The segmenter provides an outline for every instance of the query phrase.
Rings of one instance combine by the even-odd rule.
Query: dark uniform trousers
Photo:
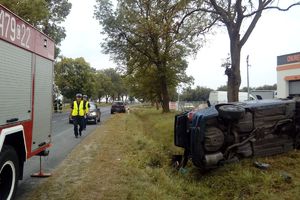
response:
[[[82,129],[83,131],[84,116],[73,116],[72,119],[73,117],[74,132],[75,136],[78,136],[78,133],[81,137]],[[79,127],[79,133],[78,131],[78,125]]]

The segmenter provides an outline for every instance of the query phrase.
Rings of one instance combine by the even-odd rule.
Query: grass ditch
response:
[[[189,162],[187,173],[182,174],[171,167],[171,155],[182,153],[182,149],[175,147],[173,143],[173,126],[175,113],[161,114],[161,112],[151,108],[132,108],[129,114],[117,114],[85,139],[67,158],[54,173],[54,175],[29,195],[27,199],[158,199],[230,199],[300,199],[300,151],[292,151],[286,154],[265,158],[258,158],[259,161],[271,164],[269,170],[260,170],[254,167],[252,159],[246,159],[238,163],[227,165],[203,174]],[[287,181],[284,177],[288,174],[293,178]]]

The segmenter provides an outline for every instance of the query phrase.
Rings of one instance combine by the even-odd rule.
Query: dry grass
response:
[[[54,176],[50,178],[29,195],[27,199],[148,199],[241,199],[300,199],[300,151],[293,151],[289,153],[269,158],[260,158],[259,161],[271,164],[271,168],[265,171],[254,168],[251,159],[246,159],[239,163],[227,165],[203,174],[189,163],[187,174],[180,174],[171,167],[170,160],[172,154],[182,153],[181,149],[174,147],[173,142],[173,127],[174,113],[165,114],[150,108],[134,108],[130,114],[121,114],[113,115],[112,119],[108,121],[78,145],[54,173]],[[291,181],[285,181],[284,174],[288,174],[292,177]]]

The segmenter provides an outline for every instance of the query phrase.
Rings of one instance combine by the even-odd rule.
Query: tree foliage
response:
[[[110,96],[112,88],[113,88],[113,84],[111,79],[112,78],[108,76],[100,70],[96,72],[96,76],[95,89],[96,93],[94,94],[94,98],[96,98],[100,101],[104,96],[106,99],[106,103],[108,103],[108,100]]]
[[[56,62],[54,69],[55,77],[55,83],[63,96],[69,99],[73,99],[76,93],[80,93],[88,95],[91,98],[100,100],[105,97],[107,103],[111,97],[112,101],[117,99],[121,100],[125,96],[127,96],[127,90],[124,83],[124,78],[116,70],[111,68],[102,70],[96,70],[90,67],[89,63],[84,60],[84,58],[80,58],[72,59],[73,58],[60,57],[60,61]]]
[[[16,14],[21,17],[29,23],[35,26],[39,25],[40,23],[41,22],[45,20],[50,14],[49,10],[47,8],[47,4],[45,0],[0,0],[0,4],[4,5],[6,7]]]
[[[45,0],[47,4],[47,9],[49,13],[48,17],[41,23],[43,32],[48,35],[54,40],[56,45],[55,50],[55,57],[56,57],[60,54],[60,50],[59,47],[62,40],[66,37],[65,28],[60,25],[63,22],[70,12],[72,6],[73,5],[67,1],[69,0]]]
[[[250,87],[250,89],[249,87],[250,91],[255,90],[277,90],[277,84],[273,84],[275,85],[266,85],[255,87]],[[217,89],[217,91],[227,91],[227,85],[221,85],[223,86],[219,86]],[[241,92],[248,92],[248,89],[247,87],[244,87],[239,90]]]
[[[127,96],[127,90],[125,86],[124,78],[122,77],[120,73],[118,73],[115,69],[111,68],[109,68],[101,71],[103,74],[111,80],[111,84],[109,90],[107,90],[106,96],[110,96],[113,100],[119,99],[117,100],[124,100],[123,97],[126,96]]]
[[[82,58],[77,58],[75,59],[62,57],[60,61],[55,64],[55,82],[58,87],[63,95],[69,99],[75,98],[76,93],[80,93],[85,94],[89,96],[93,96],[96,92],[95,91],[95,70],[91,68],[89,64]]]
[[[104,32],[107,36],[103,45],[105,52],[111,54],[115,61],[119,63],[125,70],[131,81],[139,80],[142,72],[149,72],[149,74],[144,74],[148,82],[156,82],[155,92],[152,89],[153,84],[148,85],[144,84],[136,83],[135,92],[142,92],[141,96],[146,96],[144,93],[148,91],[151,99],[156,98],[160,99],[162,103],[163,111],[168,113],[169,109],[169,88],[173,88],[180,82],[191,80],[184,74],[187,67],[186,56],[197,51],[200,47],[201,41],[197,35],[206,30],[207,21],[204,13],[192,14],[188,14],[190,6],[194,6],[195,2],[182,0],[177,1],[171,0],[160,1],[142,0],[119,0],[117,8],[114,12],[111,1],[107,0],[97,0],[95,15],[103,27]],[[149,77],[155,77],[151,81]],[[141,85],[145,86],[143,90]],[[186,19],[187,14],[190,16]]]
[[[218,91],[227,91],[228,90],[228,86],[226,85],[222,85],[218,87],[217,90]]]
[[[57,57],[60,51],[58,47],[62,41],[66,36],[64,27],[60,26],[60,25],[65,19],[70,12],[71,7],[71,3],[68,2],[68,0],[0,0],[0,3],[6,7],[11,10],[26,21],[42,31],[49,36],[55,41],[56,46],[55,57]]]
[[[211,88],[197,86],[195,89],[193,89],[190,87],[184,89],[181,95],[180,99],[183,101],[207,101],[209,97],[209,93],[214,90],[210,89]]]
[[[157,75],[157,69],[154,67],[148,67],[138,71],[133,75],[128,75],[126,78],[126,84],[128,88],[131,95],[142,101],[159,102],[161,102],[160,87],[159,81],[159,77]]]
[[[275,85],[266,85],[260,86],[255,88],[255,90],[277,90],[277,84],[273,84]]]

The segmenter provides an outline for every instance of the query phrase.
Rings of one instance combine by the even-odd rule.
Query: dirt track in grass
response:
[[[123,115],[114,115],[111,120],[109,120],[98,128],[81,142],[69,155],[57,169],[53,172],[53,176],[49,178],[28,195],[27,194],[26,199],[107,199],[123,199],[127,197],[122,196],[122,191],[126,185],[120,184],[120,165],[123,157],[122,152],[122,145],[118,145],[125,141],[122,137],[122,132],[124,131],[125,119]]]

